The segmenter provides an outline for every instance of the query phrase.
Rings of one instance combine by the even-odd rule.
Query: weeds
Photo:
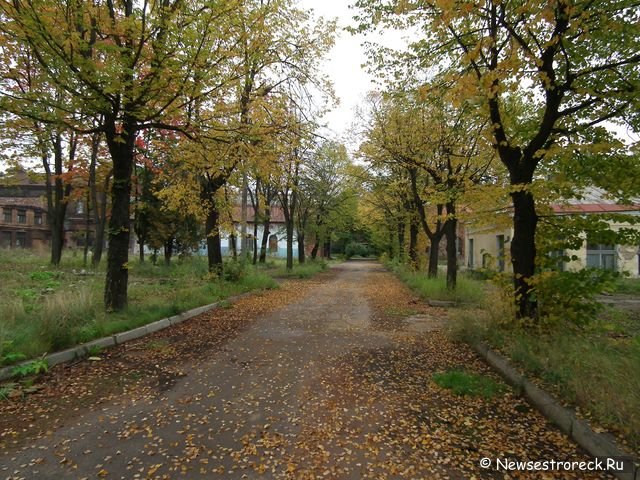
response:
[[[451,390],[456,395],[480,396],[486,399],[490,399],[504,392],[506,388],[504,385],[497,382],[488,377],[472,373],[457,369],[453,369],[442,373],[435,374],[431,377],[435,383],[441,387]]]

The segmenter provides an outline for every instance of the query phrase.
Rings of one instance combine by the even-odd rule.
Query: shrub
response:
[[[594,297],[612,284],[617,274],[611,271],[591,269],[585,269],[574,272],[547,271],[536,274],[530,282],[534,298],[538,301],[539,315],[542,323],[552,324],[565,321],[575,325],[582,326],[592,321],[601,310],[603,305]]]

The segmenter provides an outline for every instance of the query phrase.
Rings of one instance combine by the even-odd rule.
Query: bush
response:
[[[370,257],[375,256],[375,249],[368,244],[352,242],[346,245],[345,250],[345,256],[347,259],[351,258],[355,256],[362,257]]]
[[[595,295],[599,294],[606,288],[611,286],[618,275],[614,272],[603,270],[586,269],[574,272],[547,271],[536,274],[530,282],[534,298],[538,301],[539,315],[542,323],[553,324],[565,321],[571,324],[582,326],[593,320],[602,308],[601,303],[596,300]]]
[[[235,260],[231,260],[224,265],[223,276],[224,280],[232,282],[238,282],[242,280],[246,275],[246,262],[242,261]]]

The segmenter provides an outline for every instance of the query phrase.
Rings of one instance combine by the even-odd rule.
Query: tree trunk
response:
[[[122,133],[118,133],[115,118],[107,124],[106,139],[113,163],[113,183],[111,196],[112,200],[111,216],[109,221],[108,238],[109,245],[107,257],[107,268],[104,297],[106,311],[119,311],[127,307],[128,267],[128,259],[130,235],[130,209],[131,179],[133,170],[136,129],[133,119],[126,119],[122,126]]]
[[[141,264],[145,262],[144,247],[145,243],[143,237],[138,237],[139,251],[139,261]]]
[[[170,266],[173,253],[173,238],[171,238],[165,242],[164,247],[164,262],[165,266],[169,267]]]
[[[104,237],[106,221],[107,203],[107,198],[110,182],[111,172],[106,175],[104,186],[104,190],[100,196],[100,201],[98,193],[96,179],[96,173],[97,153],[100,140],[97,134],[93,141],[92,148],[95,153],[92,152],[92,162],[90,168],[90,175],[92,203],[94,213],[95,235],[92,259],[92,267],[97,267],[100,263],[104,246]]]
[[[265,207],[265,218],[263,224],[263,234],[261,244],[260,252],[259,263],[263,264],[266,263],[266,256],[268,245],[270,233],[270,209]]]
[[[332,235],[328,234],[326,239],[325,240],[323,248],[324,257],[328,260],[331,260],[331,236]]]
[[[529,283],[535,272],[535,258],[536,254],[535,241],[535,236],[538,219],[533,196],[529,191],[519,190],[511,193],[514,209],[514,233],[511,243],[511,258],[514,276],[515,298],[518,318],[535,318],[537,314],[537,303],[531,294]]]
[[[299,264],[304,264],[306,260],[305,255],[305,236],[304,232],[298,232],[297,238],[298,240],[298,260]]]
[[[286,233],[287,237],[286,241],[287,245],[286,260],[286,270],[292,270],[293,266],[293,237],[294,229],[293,220],[294,219],[290,218],[286,220]]]
[[[237,260],[238,255],[237,240],[237,236],[235,233],[231,233],[229,237],[230,248],[232,255],[233,260]]]
[[[71,192],[71,183],[64,184],[62,176],[63,172],[63,157],[62,136],[60,132],[56,132],[53,142],[54,160],[54,170],[52,173],[48,161],[48,156],[43,152],[43,160],[46,173],[47,197],[47,203],[48,207],[47,214],[51,235],[51,263],[56,266],[60,264],[62,252],[64,245],[64,223],[67,211],[68,197]],[[70,157],[73,155],[74,147],[70,147]],[[75,141],[72,137],[71,141],[72,145]]]
[[[440,241],[442,236],[438,234],[434,234],[429,237],[430,246],[429,247],[429,256],[428,263],[427,274],[429,278],[437,278],[438,274],[438,267],[439,249]]]
[[[208,264],[209,272],[221,275],[223,271],[223,264],[219,226],[219,212],[216,205],[212,205],[209,209],[208,215],[206,221],[207,249],[208,257]]]
[[[410,237],[409,240],[409,265],[411,269],[417,269],[418,265],[418,255],[417,248],[418,236],[419,230],[418,225],[413,219],[410,221],[409,228]]]
[[[86,269],[87,265],[88,253],[89,249],[90,227],[90,192],[91,191],[87,190],[85,199],[86,203],[85,214],[85,228],[84,237],[83,260],[83,265]]]
[[[444,225],[445,229],[446,241],[447,263],[446,284],[448,290],[455,290],[457,282],[457,251],[456,244],[457,222],[455,209],[455,205],[452,203],[447,203],[447,220]]]
[[[317,256],[317,254],[319,250],[319,238],[317,235],[315,240],[314,245],[311,252],[311,256],[312,260],[315,260]]]
[[[405,239],[405,222],[398,222],[397,227],[398,252],[398,258],[402,263],[405,259],[405,245],[404,247]]]

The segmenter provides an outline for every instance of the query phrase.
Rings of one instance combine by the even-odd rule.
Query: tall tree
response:
[[[536,316],[536,302],[530,286],[535,270],[535,236],[538,219],[532,185],[538,165],[551,161],[559,150],[577,147],[600,148],[587,143],[594,128],[606,122],[627,122],[637,131],[640,127],[638,92],[640,85],[640,36],[636,35],[640,12],[635,2],[627,0],[610,0],[599,2],[588,0],[528,0],[524,2],[507,2],[495,0],[409,2],[396,0],[382,4],[372,0],[358,0],[355,5],[361,9],[358,30],[364,31],[382,23],[420,28],[423,36],[399,62],[397,56],[387,58],[386,66],[399,65],[415,74],[424,75],[426,65],[430,72],[446,72],[448,81],[460,97],[472,99],[480,104],[487,119],[494,148],[509,174],[514,215],[511,254],[518,317]],[[512,96],[524,98],[530,108],[523,116],[510,110]]]
[[[59,2],[51,0],[17,0],[1,3],[0,12],[4,20],[0,29],[4,36],[28,45],[48,80],[70,96],[71,102],[61,102],[56,97],[30,92],[2,97],[2,108],[15,114],[51,123],[63,124],[73,130],[88,133],[102,131],[112,160],[113,180],[111,191],[111,212],[108,231],[109,250],[104,299],[107,310],[120,310],[127,305],[128,257],[130,234],[130,197],[136,138],[139,132],[149,128],[185,129],[183,112],[185,97],[192,100],[212,92],[220,79],[212,79],[229,47],[225,35],[228,25],[225,20],[234,6],[234,2],[186,2],[166,0],[138,3],[133,0],[97,2]],[[88,117],[101,120],[99,127],[92,127],[87,121]],[[54,114],[44,114],[39,106],[49,105]]]

